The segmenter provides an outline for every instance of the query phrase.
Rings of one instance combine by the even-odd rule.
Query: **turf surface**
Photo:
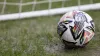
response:
[[[99,23],[100,25],[100,19],[99,21],[100,16],[97,16],[100,14],[99,10],[97,11],[87,11],[87,13],[89,13],[93,18],[95,22],[96,31],[95,32],[95,36],[87,46],[88,47],[80,49],[76,49],[68,50],[64,49],[63,45],[59,39],[59,38],[56,32],[57,23],[62,15],[51,16],[43,17],[34,18],[19,20],[5,21],[1,21],[0,24],[0,56],[67,56],[65,55],[70,56],[86,56],[84,55],[93,56],[98,56],[100,55],[99,51],[100,53],[100,27]]]
[[[69,50],[64,48],[64,47],[61,41],[60,40],[56,30],[57,30],[57,23],[61,17],[62,15],[49,16],[43,17],[32,18],[28,18],[21,20],[4,21],[0,21],[0,56],[100,56],[100,41],[99,43],[100,39],[100,18],[99,20],[100,16],[99,16],[100,14],[100,10],[96,10],[92,11],[85,11],[92,16],[95,23],[95,35],[93,39],[91,41],[85,48],[73,49]],[[8,9],[6,9],[5,13],[8,13],[17,12],[17,6],[15,12],[10,5],[10,8],[8,5]],[[99,2],[99,0],[95,0],[94,2]],[[10,2],[12,1],[13,3],[13,0],[9,0]],[[20,0],[16,0],[17,3]],[[25,11],[28,9],[24,10]],[[27,1],[29,0],[25,0]],[[87,0],[83,0],[85,1]],[[3,0],[0,0],[1,1]]]

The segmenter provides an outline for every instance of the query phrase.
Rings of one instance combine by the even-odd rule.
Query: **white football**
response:
[[[93,38],[95,29],[93,19],[86,13],[82,11],[71,11],[69,12],[68,12],[62,16],[62,17],[58,23],[57,30],[57,32],[59,35],[64,44],[69,47],[73,47],[77,46],[82,47],[84,46]]]

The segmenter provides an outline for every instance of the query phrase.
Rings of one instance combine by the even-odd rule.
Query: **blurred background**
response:
[[[84,5],[91,4],[99,3],[100,1],[98,0],[0,0],[0,14],[8,14],[12,13],[25,12],[34,11],[41,10],[45,10],[49,9],[50,11],[50,9],[59,8],[65,7],[78,6]]]

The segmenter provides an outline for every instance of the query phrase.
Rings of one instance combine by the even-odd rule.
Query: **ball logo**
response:
[[[75,22],[73,23],[75,24],[74,27],[72,27],[70,26],[71,31],[74,39],[77,40],[79,37],[79,35],[83,33],[82,30],[83,32],[84,22],[87,22],[87,19],[85,15],[81,12],[80,12],[74,15]],[[81,35],[81,36],[82,36],[83,35]]]

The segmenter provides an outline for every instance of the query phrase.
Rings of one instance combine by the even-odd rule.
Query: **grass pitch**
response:
[[[29,18],[28,18],[21,20],[4,21],[0,21],[0,56],[100,56],[100,18],[99,20],[100,16],[99,17],[100,13],[100,10],[97,10],[93,11],[87,11],[87,13],[91,15],[95,23],[95,35],[94,37],[86,47],[87,48],[75,49],[70,50],[64,49],[64,47],[61,41],[60,40],[56,30],[57,30],[57,24],[62,15],[49,16],[45,17]],[[5,13],[11,13],[18,12],[18,6],[12,6],[8,5],[5,10]],[[24,10],[21,11],[29,11],[32,9],[26,9],[29,7],[31,8],[31,5],[24,7]],[[66,4],[65,6],[70,6],[68,5],[72,6],[78,3],[74,2],[72,4],[72,0],[71,0],[69,5]],[[9,2],[18,2],[21,0],[6,0]],[[43,5],[44,6],[36,5],[39,6],[36,10],[40,10],[40,7],[44,7],[42,8],[43,10],[45,6]],[[83,4],[89,3],[85,1],[88,1],[86,0],[80,0],[85,2],[80,2]],[[59,5],[55,3],[54,2],[53,7],[59,7]],[[96,1],[92,0],[95,2],[100,2],[99,0],[94,0]],[[28,0],[24,0],[24,2],[30,1]],[[1,2],[5,0],[0,0]],[[3,8],[1,7],[0,7],[1,10]],[[16,8],[14,11],[13,8]],[[31,1],[33,0],[29,0]],[[0,6],[2,6],[1,4]],[[59,3],[60,5],[60,2]]]
[[[97,11],[87,11],[87,13],[89,13],[93,18],[95,22],[96,32],[95,30],[95,35],[93,39],[91,41],[86,47],[87,48],[78,49],[66,50],[61,42],[56,32],[57,28],[55,27],[57,27],[57,23],[61,17],[62,15],[51,16],[43,17],[34,18],[19,20],[5,21],[1,21],[0,24],[0,56],[88,56],[86,55],[91,56],[98,56],[100,55],[99,51],[100,53],[100,27],[99,23],[100,25],[100,19],[99,21],[100,16],[98,15],[100,15],[100,11],[98,10],[99,11],[95,10]]]

